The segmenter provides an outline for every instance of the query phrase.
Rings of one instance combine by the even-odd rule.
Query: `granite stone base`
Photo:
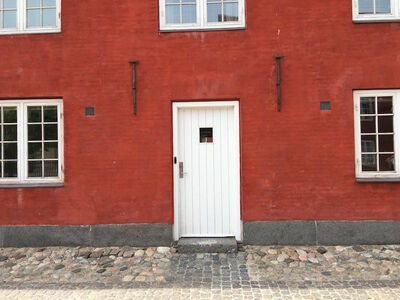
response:
[[[95,247],[118,246],[135,246],[139,247],[158,246],[169,246],[172,242],[172,226],[168,224],[132,224],[128,225],[104,225],[82,226],[4,226],[0,227],[0,247],[38,247],[61,246],[91,246]]]
[[[367,244],[400,244],[400,221],[280,221],[278,222],[250,222],[244,223],[244,244],[255,245],[344,245]]]

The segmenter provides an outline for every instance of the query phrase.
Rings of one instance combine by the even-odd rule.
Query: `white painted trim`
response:
[[[167,24],[166,21],[165,0],[159,0],[159,19],[160,31],[164,32],[185,31],[226,30],[225,29],[231,30],[238,29],[244,29],[246,26],[246,21],[245,0],[238,0],[238,9],[239,21],[235,22],[229,22],[207,23],[207,0],[196,0],[197,6],[197,22],[189,24]]]
[[[354,107],[354,121],[355,161],[355,170],[356,178],[361,180],[364,179],[393,179],[400,178],[400,140],[399,136],[400,124],[400,90],[367,90],[363,91],[353,91]],[[360,97],[380,97],[382,96],[393,96],[393,115],[394,113],[393,121],[394,141],[395,163],[395,172],[362,172],[361,153],[361,145],[360,110]]]
[[[234,121],[237,152],[237,165],[238,167],[236,179],[236,191],[232,191],[237,195],[237,200],[234,204],[234,210],[236,214],[237,223],[235,231],[235,238],[239,241],[243,240],[243,238],[240,205],[241,201],[240,180],[240,134],[239,130],[240,125],[239,118],[239,101],[216,101],[208,102],[174,102],[172,105],[173,137],[173,158],[177,157],[179,162],[178,118],[178,108],[197,108],[234,107]],[[179,227],[179,184],[179,166],[173,162],[173,182],[174,204],[174,214],[173,235],[174,241],[179,240],[180,236]]]
[[[61,32],[61,0],[56,0],[56,15],[57,13],[56,22],[56,27],[31,28],[27,28],[26,23],[26,0],[17,0],[17,28],[13,29],[0,29],[0,35],[10,35],[33,34],[42,34],[57,33]]]
[[[358,23],[362,23],[385,22],[400,22],[400,0],[391,0],[391,13],[389,14],[359,14],[359,0],[352,0],[352,12],[353,22]]]
[[[19,187],[19,185],[24,186],[28,185],[61,184],[64,182],[64,138],[63,105],[63,99],[39,99],[37,100],[0,100],[0,106],[16,106],[17,108],[18,121],[17,126],[18,134],[17,138],[18,148],[17,164],[18,178],[6,179],[8,178],[0,178],[0,189],[2,185]],[[56,178],[28,178],[27,173],[27,156],[28,158],[27,149],[27,107],[32,105],[39,106],[47,105],[58,106],[58,172],[59,176]]]

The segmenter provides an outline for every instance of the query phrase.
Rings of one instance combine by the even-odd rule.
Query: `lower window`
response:
[[[17,101],[13,100],[11,101],[0,101],[0,184],[30,184],[63,183],[63,133],[62,110],[62,100],[27,100]]]
[[[400,90],[381,90],[377,91],[358,91],[354,93],[355,111],[355,131],[356,153],[356,176],[359,178],[400,178],[399,169],[399,155],[400,145],[398,140],[396,131],[400,129],[399,103],[400,99]]]

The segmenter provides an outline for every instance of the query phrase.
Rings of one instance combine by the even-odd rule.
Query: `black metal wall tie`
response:
[[[279,113],[281,110],[281,61],[283,58],[283,56],[279,55],[278,55],[274,57],[276,62],[277,74],[277,80],[276,84],[277,88],[277,109]]]
[[[132,61],[128,62],[132,65],[133,77],[132,81],[133,99],[133,112],[135,116],[137,112],[137,105],[136,88],[136,66],[138,63],[138,61]]]

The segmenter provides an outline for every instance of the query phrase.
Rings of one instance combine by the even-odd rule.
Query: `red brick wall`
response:
[[[247,29],[238,31],[158,33],[158,1],[135,0],[106,2],[95,0],[64,0],[62,5],[62,34],[0,36],[0,99],[21,98],[60,97],[64,98],[65,152],[65,188],[0,189],[0,224],[85,224],[108,223],[173,223],[171,100],[215,99],[240,99],[241,143],[242,218],[246,221],[265,220],[321,219],[357,220],[364,219],[400,219],[400,184],[388,183],[361,184],[355,182],[352,90],[367,88],[400,88],[400,24],[352,24],[351,1],[289,0],[247,0]],[[282,65],[282,112],[276,112],[275,62],[272,57],[277,54],[285,55]],[[131,69],[128,60],[140,60],[137,71],[138,81],[138,116],[132,116]],[[332,101],[332,112],[320,112],[319,103],[324,100]],[[84,106],[96,106],[96,115],[93,119],[84,116]]]

